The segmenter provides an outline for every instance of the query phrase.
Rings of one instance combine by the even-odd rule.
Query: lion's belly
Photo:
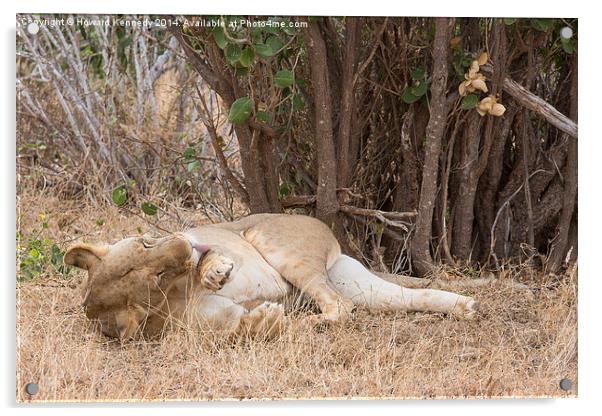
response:
[[[199,243],[208,245],[213,250],[232,259],[234,263],[234,269],[229,282],[225,284],[223,288],[215,293],[231,299],[236,303],[245,303],[262,300],[278,301],[292,291],[292,286],[286,281],[281,276],[274,268],[270,266],[254,247],[237,233],[209,225],[190,230],[185,233],[192,237]]]

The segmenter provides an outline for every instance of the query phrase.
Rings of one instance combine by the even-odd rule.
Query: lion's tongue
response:
[[[192,248],[198,252],[201,256],[205,254],[206,252],[210,250],[210,248],[209,246],[205,244],[201,244],[196,242],[191,242]]]

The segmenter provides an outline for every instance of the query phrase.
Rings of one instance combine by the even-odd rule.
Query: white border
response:
[[[259,14],[318,15],[497,16],[579,17],[579,128],[581,135],[579,147],[579,217],[580,221],[579,338],[579,399],[555,400],[458,401],[416,402],[298,402],[178,404],[162,405],[119,405],[110,412],[116,415],[136,413],[164,415],[166,411],[190,414],[235,410],[250,415],[328,413],[339,412],[362,414],[377,411],[398,414],[470,414],[545,413],[549,415],[586,412],[599,400],[600,372],[600,308],[598,299],[602,274],[598,273],[599,249],[602,234],[600,224],[600,187],[602,159],[602,138],[599,132],[600,108],[600,39],[601,15],[585,3],[551,0],[537,3],[519,0],[467,2],[432,0],[401,2],[371,0],[366,2],[340,3],[321,0],[305,0],[296,2],[233,0],[208,3],[198,0],[178,3],[162,0],[129,1],[125,0],[104,0],[97,2],[66,0],[59,2],[20,0],[2,1],[1,25],[3,56],[0,97],[3,103],[2,120],[1,155],[3,159],[0,195],[3,199],[2,234],[3,294],[1,387],[2,403],[11,413],[38,414],[42,410],[57,414],[106,414],[111,405],[79,405],[15,406],[14,372],[15,368],[14,255],[15,200],[14,145],[15,130],[14,33],[16,12],[97,13]]]

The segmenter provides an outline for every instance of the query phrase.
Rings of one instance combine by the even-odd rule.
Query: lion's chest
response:
[[[240,234],[213,226],[204,226],[189,231],[185,233],[200,243],[208,245],[214,251],[233,260],[234,266],[230,279],[216,294],[226,297],[239,304],[251,301],[262,300],[278,301],[292,291],[292,286],[286,281],[281,276],[261,255],[249,242],[242,238]]]
[[[230,281],[221,289],[217,293],[231,299],[236,303],[241,303],[258,300],[263,300],[278,301],[291,292],[292,286],[281,277],[280,274],[265,262],[253,262],[248,264],[242,264],[235,272]]]

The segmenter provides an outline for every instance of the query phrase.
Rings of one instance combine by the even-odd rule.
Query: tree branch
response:
[[[199,98],[202,108],[202,113],[201,118],[208,131],[219,165],[233,187],[242,199],[244,203],[248,205],[250,200],[249,195],[247,191],[233,173],[229,167],[226,159],[218,141],[217,132],[209,111],[203,97],[201,92],[195,83],[195,88]]]
[[[345,204],[341,204],[339,207],[339,211],[348,215],[358,217],[367,217],[374,218],[391,227],[401,229],[407,232],[408,228],[406,224],[399,221],[410,220],[417,216],[417,211],[401,212],[394,212],[363,208]],[[316,196],[312,195],[297,195],[287,197],[282,200],[281,203],[284,208],[298,208],[312,205],[316,203]]]
[[[555,127],[574,138],[578,138],[578,124],[563,114],[550,104],[510,78],[506,77],[503,82],[502,86],[504,91],[514,98],[518,103],[542,117]],[[482,72],[492,72],[491,65],[481,66]]]
[[[413,238],[411,252],[416,272],[422,277],[434,270],[433,260],[430,251],[430,243],[432,232],[433,213],[437,190],[438,162],[441,151],[442,139],[445,130],[447,115],[446,91],[447,87],[450,27],[455,20],[444,18],[435,18],[435,38],[433,48],[433,59],[432,70],[433,74],[431,88],[431,108],[429,121],[426,130],[426,143],[423,173],[419,204],[419,213],[416,223],[416,231]]]

